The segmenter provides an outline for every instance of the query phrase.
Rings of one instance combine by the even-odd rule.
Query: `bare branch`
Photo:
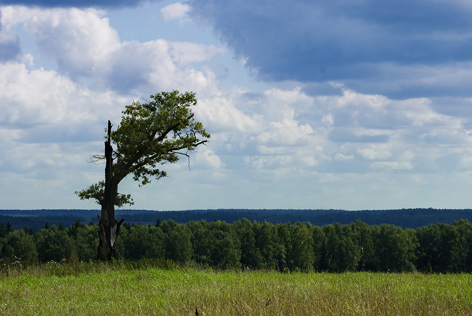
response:
[[[88,161],[90,163],[99,164],[103,164],[105,161],[105,155],[99,154],[93,154]]]

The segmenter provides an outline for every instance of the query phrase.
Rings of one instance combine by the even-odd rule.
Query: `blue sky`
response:
[[[63,1],[0,1],[0,208],[31,209],[54,208],[98,208],[93,202],[80,201],[73,193],[103,178],[104,166],[88,162],[92,155],[103,151],[104,128],[108,119],[117,125],[125,105],[160,91],[176,90],[196,92],[199,101],[194,113],[212,135],[210,143],[195,152],[190,160],[191,172],[186,161],[166,166],[168,177],[140,188],[129,178],[120,185],[120,192],[133,194],[137,209],[166,210],[229,208],[338,208],[351,210],[429,207],[440,208],[470,208],[472,199],[472,3],[468,0],[401,0],[231,1],[207,0],[171,1],[74,1],[74,7],[64,6]]]

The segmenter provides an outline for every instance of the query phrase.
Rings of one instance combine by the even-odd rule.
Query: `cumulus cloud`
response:
[[[206,125],[210,126],[213,131],[224,133],[240,133],[245,136],[261,131],[261,124],[260,117],[249,114],[244,112],[239,109],[232,98],[221,94],[218,94],[208,98],[199,99],[199,105],[195,110],[198,115]]]
[[[225,165],[217,155],[212,150],[205,146],[200,149],[199,150],[195,155],[195,164],[197,165],[199,169],[207,168],[212,169],[221,169],[225,167]]]
[[[161,12],[165,21],[173,20],[178,19],[180,19],[185,18],[190,9],[190,6],[179,2],[180,3],[175,3],[167,6],[161,9]]]
[[[446,167],[448,159],[462,161],[462,165],[466,165],[469,144],[472,140],[471,134],[465,126],[465,119],[439,113],[434,110],[434,101],[426,98],[403,100],[393,100],[381,95],[367,95],[344,89],[341,96],[309,96],[298,88],[287,90],[273,88],[250,98],[244,90],[236,91],[243,103],[239,103],[237,96],[223,95],[203,101],[198,111],[198,115],[217,136],[212,141],[214,152],[225,162],[233,167],[254,170],[257,174],[262,173],[265,179],[282,179],[288,173],[295,173],[305,169],[305,175],[311,172],[356,173],[408,171],[413,172],[436,171]],[[244,164],[238,167],[233,161],[242,155]],[[462,170],[458,163],[455,169]]]
[[[23,7],[7,7],[2,10],[4,18],[3,23],[11,28],[20,23],[24,23],[24,28],[34,39],[40,51],[47,56],[56,59],[60,70],[72,77],[89,76],[95,73],[106,71],[106,60],[110,58],[111,54],[120,48],[120,43],[118,35],[115,30],[110,27],[108,19],[104,16],[104,12],[93,9],[80,10],[76,9],[62,9],[48,10],[30,9]]]
[[[288,146],[300,144],[306,142],[314,132],[310,125],[306,124],[300,126],[296,121],[290,120],[284,120],[281,122],[271,122],[270,125],[271,126],[270,130],[262,133],[258,135],[258,139],[260,143],[265,144],[271,144],[284,145]]]
[[[394,100],[378,95],[367,95],[344,89],[342,96],[308,96],[298,89],[290,90],[270,89],[255,101],[261,115],[259,121],[260,127],[256,135],[245,137],[243,151],[246,155],[245,166],[268,175],[268,170],[273,170],[273,177],[282,176],[277,170],[282,167],[288,172],[296,172],[301,168],[307,172],[342,173],[397,172],[431,172],[453,167],[458,173],[467,164],[472,140],[471,134],[465,125],[467,120],[439,113],[434,110],[434,100],[422,98],[405,100]],[[279,97],[279,103],[273,103],[272,95],[290,95],[301,103],[284,103],[284,97]],[[272,113],[265,115],[267,109],[272,109]],[[313,113],[307,116],[302,113]],[[278,120],[283,117],[287,119]]]
[[[352,155],[345,155],[341,153],[336,153],[334,157],[335,160],[340,161],[344,161],[353,160],[354,158],[354,156]]]
[[[79,121],[85,119],[89,119],[92,113],[82,112],[84,116],[75,114],[81,112],[81,108],[75,108],[64,102],[71,94],[80,95],[81,91],[77,93],[76,88],[70,80],[59,75],[53,71],[36,70],[30,71],[26,68],[24,64],[16,63],[8,63],[6,64],[0,64],[0,92],[3,102],[1,121],[2,125],[34,126],[39,124],[52,123],[57,123],[66,119]]]
[[[220,36],[235,52],[238,57],[246,59],[246,66],[256,70],[259,78],[268,81],[294,80],[306,83],[337,81],[346,83],[348,87],[367,94],[378,93],[399,98],[426,95],[472,94],[464,78],[470,79],[472,38],[470,31],[472,24],[472,11],[466,1],[440,1],[426,2],[421,0],[383,1],[292,1],[280,0],[268,2],[240,1],[192,0],[188,2],[192,8],[189,14],[195,19],[210,24]],[[451,76],[455,84],[451,84]]]
[[[58,66],[58,71],[76,81],[89,82],[89,88],[106,89],[110,88],[124,93],[128,93],[140,88],[145,90],[150,88],[164,90],[176,88],[201,91],[210,87],[214,76],[209,69],[198,68],[193,65],[209,60],[217,54],[222,54],[225,50],[212,45],[184,42],[172,42],[161,39],[146,42],[130,41],[121,41],[116,31],[110,25],[104,11],[93,9],[42,9],[13,6],[2,8],[2,24],[7,29],[13,29],[18,25],[23,25],[24,29],[32,36],[38,48],[43,54],[56,61]]]
[[[0,64],[0,96],[2,100],[2,113],[0,117],[0,124],[10,133],[2,132],[2,135],[11,135],[3,139],[3,145],[8,147],[13,144],[26,143],[56,143],[87,142],[100,140],[103,127],[107,119],[116,120],[119,116],[119,110],[125,104],[130,103],[132,97],[120,96],[110,91],[98,92],[79,86],[69,79],[53,71],[47,71],[43,69],[28,70],[24,64],[18,63]]]
[[[387,145],[387,146],[383,145],[385,146],[371,146],[371,148],[365,148],[359,149],[359,153],[366,159],[371,160],[376,160],[389,158],[391,157],[391,153],[388,147],[391,147]]]

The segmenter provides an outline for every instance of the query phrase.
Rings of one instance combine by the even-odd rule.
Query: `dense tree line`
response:
[[[324,226],[336,222],[343,224],[348,224],[359,220],[370,225],[391,224],[399,227],[415,229],[437,223],[451,224],[460,219],[466,219],[472,222],[472,209],[446,209],[418,208],[416,209],[380,210],[358,211],[351,211],[324,209],[225,209],[174,211],[153,211],[120,209],[116,210],[116,218],[123,218],[124,222],[148,224],[154,225],[157,219],[167,220],[171,219],[179,223],[185,224],[194,221],[200,221],[205,220],[212,223],[215,219],[231,223],[246,218],[251,221],[277,223],[295,222],[299,221],[305,223],[309,222],[315,225]],[[97,210],[86,210],[57,209],[53,210],[0,210],[0,223],[10,222],[14,229],[21,229],[26,225],[36,231],[44,227],[45,223],[58,226],[62,223],[65,226],[70,226],[78,220],[85,222],[93,221],[97,223]]]
[[[128,260],[151,258],[167,259],[180,263],[192,262],[205,267],[241,269],[266,269],[339,272],[356,271],[402,272],[407,271],[434,272],[472,272],[472,225],[466,220],[460,220],[450,224],[435,224],[412,230],[386,224],[370,225],[357,221],[347,225],[336,224],[317,226],[311,224],[291,223],[275,224],[242,219],[231,224],[220,221],[193,221],[183,225],[172,220],[158,221],[153,225],[137,225],[123,224],[116,248],[120,258]],[[0,224],[0,258],[5,263],[21,260],[26,265],[75,258],[82,261],[96,260],[98,241],[98,226],[92,222],[86,226],[78,221],[73,225],[67,227],[48,225],[36,232],[26,226],[23,230],[12,230],[11,225]]]

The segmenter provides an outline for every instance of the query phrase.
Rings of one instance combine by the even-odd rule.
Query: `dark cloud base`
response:
[[[386,64],[413,69],[425,67],[435,68],[454,63],[467,63],[472,61],[472,39],[469,34],[472,27],[472,12],[459,2],[432,2],[420,0],[376,1],[316,0],[311,1],[295,0],[252,1],[190,0],[191,14],[195,18],[211,25],[223,41],[233,48],[237,56],[246,60],[247,67],[255,70],[261,80],[275,82],[293,80],[306,83],[335,81],[344,83],[355,82],[365,92],[401,96],[404,86],[408,95],[418,87],[420,92],[431,93],[450,90],[449,86],[443,86],[439,83],[427,87],[422,84],[425,80],[407,72],[387,73],[384,69]],[[465,87],[453,90],[462,92],[471,91]],[[396,88],[389,87],[388,82],[396,82]],[[380,83],[384,83],[385,90],[381,89]],[[402,80],[408,84],[401,85]]]

